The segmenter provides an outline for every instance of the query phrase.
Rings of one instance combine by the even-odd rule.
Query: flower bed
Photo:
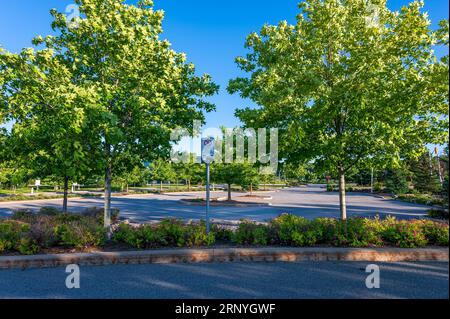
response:
[[[288,214],[284,214],[266,223],[243,221],[236,226],[212,225],[211,233],[206,234],[205,222],[193,222],[187,223],[174,219],[168,219],[156,224],[135,226],[125,223],[115,224],[112,240],[107,247],[119,247],[143,249],[166,247],[197,247],[217,245],[240,246],[282,246],[305,247],[317,246],[352,247],[380,247],[389,246],[407,248],[431,246],[449,246],[449,224],[427,220],[397,220],[391,216],[385,219],[352,218],[345,221],[329,218],[320,218],[311,220]],[[36,254],[52,247],[81,250],[89,248],[103,248],[107,244],[105,231],[102,225],[103,209],[90,209],[80,214],[63,214],[54,209],[44,208],[38,214],[27,211],[18,211],[10,219],[0,220],[0,253]],[[118,212],[114,213],[114,221],[118,220]]]

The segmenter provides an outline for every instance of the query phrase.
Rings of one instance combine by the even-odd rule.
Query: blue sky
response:
[[[220,93],[211,99],[217,106],[217,111],[207,115],[207,127],[218,127],[222,125],[232,127],[239,124],[238,120],[234,118],[234,109],[253,105],[251,101],[243,100],[236,95],[232,96],[227,93],[226,87],[229,80],[241,74],[234,63],[234,58],[246,52],[243,46],[246,36],[253,31],[257,31],[266,23],[275,24],[282,20],[287,20],[294,24],[298,0],[230,0],[226,1],[206,0],[155,0],[156,8],[164,10],[166,14],[164,25],[164,37],[170,40],[175,50],[186,52],[189,60],[195,63],[198,73],[209,73],[221,87]],[[31,38],[37,35],[45,35],[53,33],[50,27],[51,17],[48,11],[52,8],[56,8],[60,11],[65,11],[66,6],[74,2],[70,0],[0,0],[0,46],[10,51],[16,52],[23,48],[31,45]],[[425,7],[435,27],[440,20],[448,17],[449,3],[445,0],[425,0]],[[388,4],[391,9],[396,10],[407,4],[409,0],[388,0]]]

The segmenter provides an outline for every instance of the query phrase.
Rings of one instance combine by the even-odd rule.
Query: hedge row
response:
[[[218,243],[228,245],[261,246],[272,245],[305,247],[310,246],[373,247],[392,246],[408,248],[431,246],[449,246],[449,227],[447,223],[441,223],[428,220],[397,220],[391,216],[385,219],[352,218],[345,221],[328,218],[320,218],[311,220],[288,214],[284,214],[265,224],[243,221],[235,228],[213,225],[210,233],[207,236],[204,222],[185,223],[175,219],[168,219],[156,224],[134,227],[123,222],[114,228],[113,243],[124,244],[134,248],[143,249],[163,247],[179,247],[208,246]],[[34,254],[47,249],[57,247],[82,249],[94,247],[103,247],[106,243],[106,233],[102,226],[103,210],[94,208],[79,214],[64,214],[54,209],[44,208],[38,214],[27,211],[18,211],[9,219],[0,220],[0,253],[18,252],[22,254]],[[117,210],[114,214],[114,221],[118,218]]]
[[[362,218],[354,218],[344,221],[328,218],[319,218],[311,221],[302,217],[284,214],[266,224],[260,224],[248,221],[242,221],[236,229],[225,228],[214,225],[210,234],[206,237],[204,223],[193,223],[187,224],[175,219],[167,220],[155,225],[145,225],[138,227],[133,227],[127,224],[120,224],[114,235],[114,239],[118,242],[125,243],[136,248],[151,248],[165,246],[179,246],[177,247],[211,245],[218,241],[231,244],[264,246],[269,245],[296,246],[301,247],[321,245],[347,247],[370,247],[393,246],[406,248],[423,247],[429,245],[448,246],[449,240],[449,225],[428,220],[397,220],[391,216],[383,220],[376,218],[372,219]]]

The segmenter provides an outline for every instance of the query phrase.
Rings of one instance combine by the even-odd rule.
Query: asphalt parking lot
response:
[[[319,217],[339,217],[339,201],[337,192],[328,192],[320,185],[311,185],[307,187],[289,188],[269,193],[272,198],[269,202],[272,206],[258,207],[241,207],[215,206],[211,207],[211,218],[219,220],[235,221],[244,218],[259,221],[267,220],[275,217],[282,213],[290,213],[312,219]],[[163,195],[151,194],[114,197],[112,201],[113,208],[118,208],[121,212],[121,217],[137,222],[152,222],[170,217],[174,217],[186,220],[196,220],[205,218],[205,207],[181,204],[180,199],[202,197],[204,193],[184,193]],[[374,216],[378,214],[382,216],[390,215],[406,219],[424,217],[431,207],[394,200],[388,200],[365,193],[347,193],[348,216]],[[19,202],[0,202],[0,216],[8,216],[13,210],[27,208],[36,210],[43,206],[62,207],[62,199],[56,200],[46,200]],[[82,199],[69,199],[69,210],[74,211],[80,211],[89,207],[103,207],[103,200],[99,198],[84,198]],[[217,192],[212,196],[216,197],[225,196],[224,192]],[[233,193],[233,197],[242,196],[242,193]]]

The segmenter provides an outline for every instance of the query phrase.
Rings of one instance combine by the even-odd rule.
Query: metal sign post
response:
[[[210,164],[208,163],[206,163],[206,233],[208,234],[210,230],[209,220],[210,202]]]
[[[202,145],[201,154],[202,162],[206,164],[206,233],[208,234],[210,230],[209,214],[210,212],[210,163],[213,162],[215,150],[214,149],[214,138],[209,137],[204,139],[203,137],[201,145]]]

